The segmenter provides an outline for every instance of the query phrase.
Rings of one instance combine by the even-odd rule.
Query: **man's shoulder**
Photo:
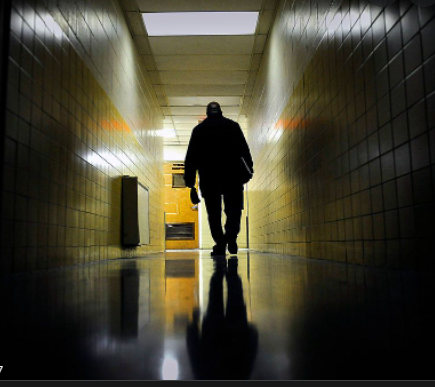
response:
[[[200,132],[216,125],[214,122],[207,119],[206,119],[200,123],[196,126],[194,127],[193,131],[198,132]],[[231,119],[223,116],[218,123],[219,126],[223,126],[228,128],[235,127],[239,127],[239,124]]]
[[[192,133],[195,132],[196,132],[200,131],[203,126],[204,126],[202,121],[201,123],[200,123],[193,127],[195,128],[192,129]]]
[[[225,117],[223,117],[225,124],[225,126],[229,127],[233,127],[235,128],[239,127],[239,124],[235,121],[229,118]]]
[[[224,116],[223,119],[226,123],[233,124],[234,126],[234,124],[238,125],[236,124],[238,123],[233,120],[229,118]]]

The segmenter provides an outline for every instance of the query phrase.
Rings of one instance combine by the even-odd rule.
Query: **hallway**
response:
[[[4,336],[2,348],[3,368],[2,378],[61,379],[278,379],[435,379],[432,354],[435,343],[433,298],[435,289],[435,275],[358,267],[339,263],[293,258],[278,255],[241,252],[238,259],[230,257],[223,261],[209,259],[209,252],[187,251],[153,255],[139,259],[119,260],[7,277],[1,290],[8,312],[2,318]]]
[[[1,0],[0,5],[0,189],[1,220],[0,273],[0,325],[2,329],[0,379],[427,379],[433,379],[435,260],[435,0]],[[243,203],[237,257],[209,258],[215,242],[210,233],[203,189],[199,185],[200,203],[193,199],[185,176],[200,167],[209,171],[210,187],[222,177],[225,188],[232,171],[239,190],[235,206],[227,211],[233,225],[214,239],[228,242],[234,252],[240,212]],[[242,196],[237,166],[243,158],[233,143],[249,148],[255,171]],[[194,129],[201,125],[204,135],[195,169],[185,156]],[[207,129],[206,107],[213,101],[219,103],[229,128],[223,130],[222,118]],[[220,223],[217,211],[212,224]],[[228,140],[237,132],[237,142]]]

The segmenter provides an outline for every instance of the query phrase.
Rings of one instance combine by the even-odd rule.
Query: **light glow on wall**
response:
[[[57,22],[55,21],[51,15],[47,13],[48,14],[45,14],[43,18],[46,25],[53,33],[55,37],[59,40],[62,38],[63,34],[63,32],[61,28]]]
[[[257,12],[178,12],[170,13],[143,13],[142,16],[149,36],[190,36],[213,35],[251,35],[255,34],[259,13]]]

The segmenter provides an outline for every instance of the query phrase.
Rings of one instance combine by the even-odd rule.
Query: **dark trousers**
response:
[[[240,224],[243,207],[243,190],[236,189],[223,194],[217,193],[213,193],[209,194],[204,198],[207,211],[210,230],[213,238],[216,244],[223,244],[227,240],[236,240],[240,230]],[[222,217],[222,196],[225,205],[224,210],[226,215],[225,230],[225,236],[223,232],[221,219]]]

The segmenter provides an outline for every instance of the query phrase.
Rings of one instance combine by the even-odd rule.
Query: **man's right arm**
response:
[[[196,180],[196,175],[198,168],[198,150],[199,152],[198,143],[196,127],[192,132],[187,151],[185,161],[185,168],[184,179],[187,187],[191,188],[195,186]]]

